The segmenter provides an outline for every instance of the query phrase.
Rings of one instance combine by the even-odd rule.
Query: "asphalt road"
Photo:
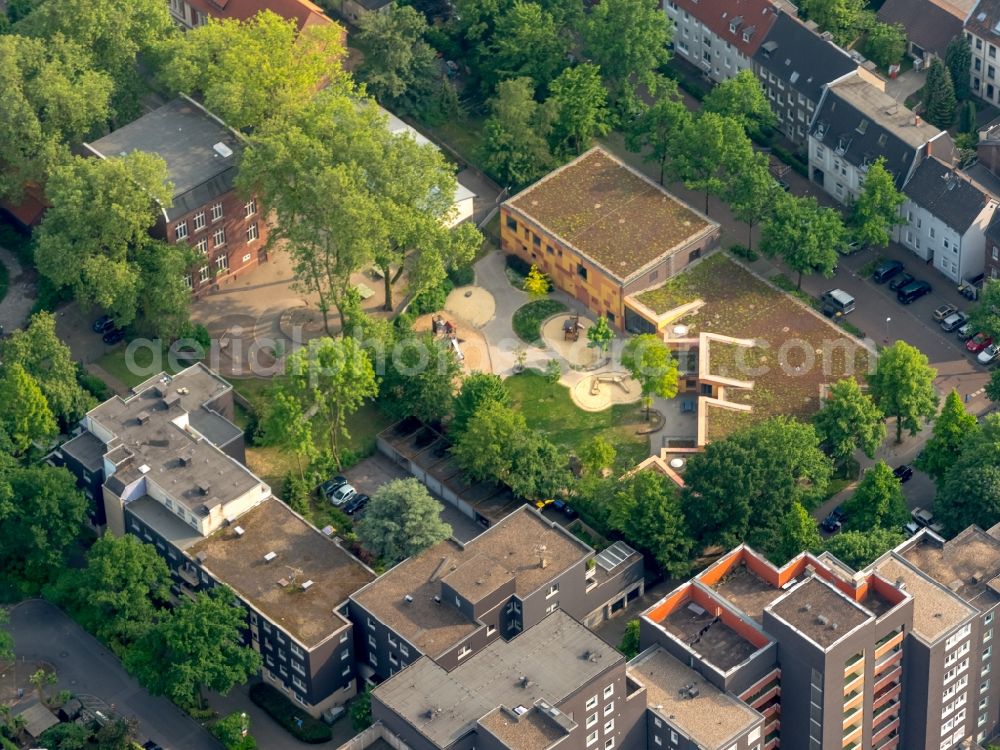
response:
[[[220,750],[221,745],[196,722],[166,699],[152,696],[124,671],[118,659],[59,609],[42,600],[30,600],[15,607],[11,612],[10,630],[14,638],[16,655],[30,661],[45,661],[55,666],[59,679],[56,690],[65,689],[79,695],[96,698],[112,707],[118,714],[137,717],[139,724],[139,741],[151,739],[169,750]],[[28,694],[32,690],[26,673],[22,678]]]

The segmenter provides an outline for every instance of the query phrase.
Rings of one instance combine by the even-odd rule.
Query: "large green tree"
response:
[[[160,618],[125,654],[124,665],[153,695],[164,695],[182,707],[204,707],[204,689],[226,694],[233,687],[244,682],[261,668],[261,659],[258,653],[244,644],[245,611],[229,588],[219,585],[208,592],[198,593],[194,599],[184,601],[172,610],[160,614]]]
[[[493,37],[489,50],[491,65],[488,80],[503,81],[522,77],[530,79],[541,92],[546,91],[550,82],[556,78],[568,65],[569,38],[565,30],[558,27],[552,14],[540,4],[524,0],[514,0],[513,4],[497,20],[504,32]]]
[[[934,502],[934,512],[952,536],[973,523],[986,530],[1000,521],[1000,414],[992,413],[985,418],[980,429],[969,436],[964,443],[958,457],[946,472]]]
[[[986,397],[995,402],[1000,401],[1000,369],[994,369],[986,385],[985,389]]]
[[[274,445],[290,452],[295,456],[299,477],[304,480],[304,459],[306,466],[317,454],[311,421],[306,416],[306,403],[298,397],[299,393],[292,394],[279,387],[271,393],[260,428],[261,442],[266,445]]]
[[[969,324],[974,330],[984,332],[996,341],[1000,341],[1000,281],[994,280],[986,280],[979,298],[979,304],[973,307],[969,315]]]
[[[601,81],[599,67],[590,63],[583,63],[563,71],[550,85],[550,102],[553,109],[554,119],[552,131],[554,150],[564,154],[579,154],[585,149],[593,138],[607,133],[611,126],[611,116],[607,106],[607,93]]]
[[[400,419],[409,416],[414,416],[428,423],[438,422],[451,414],[454,394],[461,368],[452,348],[446,341],[436,340],[428,333],[409,337],[396,344],[391,357],[387,358],[386,369],[381,388],[380,407],[393,418]]]
[[[672,398],[677,394],[679,386],[678,364],[670,349],[661,338],[652,334],[642,334],[628,339],[622,351],[621,364],[640,384],[647,411],[647,420],[653,397]]]
[[[210,19],[208,23],[177,37],[169,46],[160,75],[162,82],[172,90],[200,94],[207,108],[219,116],[231,127],[241,130],[255,128],[275,118],[281,119],[309,103],[317,89],[325,86],[342,92],[350,86],[341,67],[344,51],[342,40],[343,28],[336,24],[311,24],[298,31],[296,22],[266,10],[246,21]]]
[[[878,461],[866,471],[852,496],[844,505],[850,529],[862,531],[878,527],[899,531],[910,518],[900,482],[894,475],[891,468],[886,465],[884,461]]]
[[[734,174],[725,189],[724,198],[728,203],[735,218],[747,224],[748,228],[747,248],[751,249],[753,245],[752,234],[754,227],[771,216],[775,204],[779,199],[780,187],[770,171],[768,156],[757,151],[744,169]]]
[[[483,147],[484,161],[483,166],[505,186],[516,190],[532,182],[547,171],[553,162],[547,139],[551,126],[549,119],[549,109],[538,104],[534,99],[534,87],[530,79],[522,77],[500,82],[495,96],[489,100],[490,115],[485,122]]]
[[[454,399],[453,416],[449,426],[449,433],[455,436],[462,434],[468,425],[469,420],[482,405],[488,402],[498,403],[504,406],[510,406],[510,395],[502,378],[492,373],[473,372],[463,379],[459,390]]]
[[[864,44],[864,51],[867,57],[883,68],[900,63],[906,51],[907,41],[905,28],[900,24],[888,24],[876,21],[867,31]],[[968,65],[964,75],[968,80]]]
[[[867,170],[862,190],[852,207],[852,221],[857,239],[864,245],[886,247],[891,239],[893,228],[903,222],[898,210],[907,198],[897,189],[894,177],[885,168],[885,158],[880,156]]]
[[[6,437],[14,455],[25,454],[34,442],[44,443],[57,435],[58,431],[56,423],[48,404],[38,384],[24,369],[21,364],[15,362],[5,368],[0,377],[0,404],[5,404],[0,412],[0,430]]]
[[[528,427],[522,414],[497,401],[490,400],[481,404],[468,421],[465,430],[459,435],[452,448],[452,452],[459,466],[475,481],[492,480],[504,482],[511,478],[514,468],[512,447],[528,433]]]
[[[949,469],[957,460],[966,441],[977,432],[979,427],[975,416],[967,411],[957,391],[953,389],[947,396],[940,411],[934,419],[933,433],[915,462],[916,466],[927,473],[939,484]]]
[[[615,512],[620,530],[628,541],[652,554],[666,574],[673,578],[682,577],[691,571],[693,543],[688,531],[677,488],[669,478],[657,472],[643,471],[636,473],[620,484],[615,500]]]
[[[939,58],[933,57],[929,65],[925,85],[923,91],[923,114],[927,121],[943,129],[950,128],[955,119],[957,103],[954,86],[951,75],[948,69]]]
[[[804,17],[814,21],[824,30],[830,31],[834,36],[838,44],[846,46],[853,42],[857,35],[870,21],[870,15],[867,6],[866,0],[801,0],[799,7],[801,12]]]
[[[676,82],[671,79],[657,78],[655,86],[655,95],[652,101],[644,104],[638,114],[625,123],[625,142],[628,149],[643,155],[643,160],[657,165],[659,169],[659,183],[663,185],[668,165],[683,141],[679,140],[685,132],[689,132],[692,116],[691,112],[684,104]]]
[[[855,530],[843,532],[830,537],[826,542],[826,549],[840,560],[856,570],[860,570],[888,551],[904,541],[905,537],[901,531],[882,528],[874,528],[867,530]]]
[[[934,417],[938,402],[938,397],[933,384],[937,371],[929,365],[927,357],[918,349],[902,341],[898,341],[882,351],[874,372],[869,377],[870,391],[875,402],[886,415],[896,419],[896,443],[902,442],[902,433],[905,428],[912,436],[917,433],[924,422]]]
[[[773,561],[778,564],[783,564],[802,552],[818,552],[822,546],[822,541],[816,521],[808,511],[799,503],[795,502],[787,512],[780,525],[777,538],[772,541],[764,550]]]
[[[9,631],[6,627],[9,623],[9,617],[5,609],[0,609],[0,662],[13,660],[15,656],[13,638]]]
[[[85,567],[65,572],[53,587],[52,597],[72,614],[75,620],[120,654],[151,627],[159,613],[159,609],[170,600],[170,573],[163,559],[152,544],[146,544],[130,533],[119,537],[106,533],[88,550]]]
[[[451,536],[452,528],[439,517],[443,506],[430,495],[425,486],[415,478],[394,480],[381,486],[375,493],[356,527],[357,534],[365,547],[387,563],[392,564],[419,553]]]
[[[870,395],[862,391],[856,379],[846,377],[831,386],[829,395],[813,419],[813,424],[822,443],[833,459],[838,462],[847,461],[859,447],[869,458],[873,458],[876,451],[886,437],[885,417]]]
[[[752,70],[747,68],[713,88],[703,101],[703,109],[735,120],[740,123],[749,135],[759,134],[764,128],[774,126],[777,121],[759,80]]]
[[[741,124],[735,119],[712,112],[703,111],[700,115],[684,123],[684,130],[677,135],[670,163],[670,172],[673,177],[682,181],[687,188],[705,193],[705,212],[708,213],[710,196],[723,196],[736,177],[754,164],[755,157],[752,145]]]
[[[770,257],[779,257],[798,275],[797,285],[800,289],[803,273],[819,273],[828,277],[832,275],[838,261],[837,249],[846,245],[846,231],[840,215],[836,210],[821,206],[813,196],[801,197],[782,194],[774,206],[774,210],[763,225],[761,250]]]
[[[970,43],[965,34],[959,33],[948,44],[945,55],[945,64],[951,75],[955,95],[958,100],[967,100],[970,95],[970,73],[972,66],[972,57]]]
[[[831,474],[831,462],[820,449],[814,427],[778,416],[708,444],[704,452],[691,457],[684,476],[686,486],[681,500],[688,523],[697,538],[706,543],[716,543],[728,546],[744,541],[759,549],[768,549],[777,537],[782,523],[795,501],[808,509],[823,495]]]

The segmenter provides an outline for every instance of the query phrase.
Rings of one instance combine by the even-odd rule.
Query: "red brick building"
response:
[[[169,179],[173,186],[172,206],[161,208],[158,222],[152,233],[170,243],[186,242],[194,249],[199,259],[186,276],[189,287],[196,293],[204,292],[265,260],[267,228],[257,201],[242,199],[234,189],[238,157],[243,145],[238,134],[192,99],[183,96],[147,114],[85,147],[97,158],[112,158],[136,151],[158,154],[166,161]]]

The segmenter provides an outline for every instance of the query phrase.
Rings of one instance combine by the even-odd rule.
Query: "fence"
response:
[[[380,739],[395,750],[410,750],[409,746],[398,737],[385,728],[380,722],[377,722],[340,746],[337,750],[365,750]]]

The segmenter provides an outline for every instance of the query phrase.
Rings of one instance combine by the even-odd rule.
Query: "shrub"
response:
[[[734,244],[729,249],[732,254],[740,258],[742,258],[748,261],[753,262],[759,259],[759,255],[756,251],[739,244]]]
[[[809,177],[808,165],[797,155],[778,145],[770,147],[773,154],[799,174],[804,177]]]
[[[81,364],[77,363],[77,379],[81,387],[92,395],[99,401],[104,402],[113,395],[111,390],[105,382],[101,379],[84,370]]]
[[[424,291],[414,297],[408,309],[408,311],[416,315],[421,315],[438,311],[443,309],[448,295],[454,287],[453,282],[447,278],[438,286]]]
[[[545,378],[550,383],[554,383],[558,381],[562,373],[562,369],[560,361],[554,358],[548,361],[545,370]]]
[[[332,740],[332,733],[329,726],[296,707],[293,703],[274,687],[265,683],[257,683],[250,688],[249,695],[252,701],[295,737],[301,741],[311,744],[318,744]]]
[[[471,285],[475,283],[475,272],[471,264],[460,268],[455,268],[448,271],[448,277],[455,287]]]
[[[566,311],[567,307],[560,301],[549,299],[542,299],[525,304],[514,313],[512,320],[512,325],[515,332],[521,339],[531,344],[539,340],[541,323],[550,316]]]

